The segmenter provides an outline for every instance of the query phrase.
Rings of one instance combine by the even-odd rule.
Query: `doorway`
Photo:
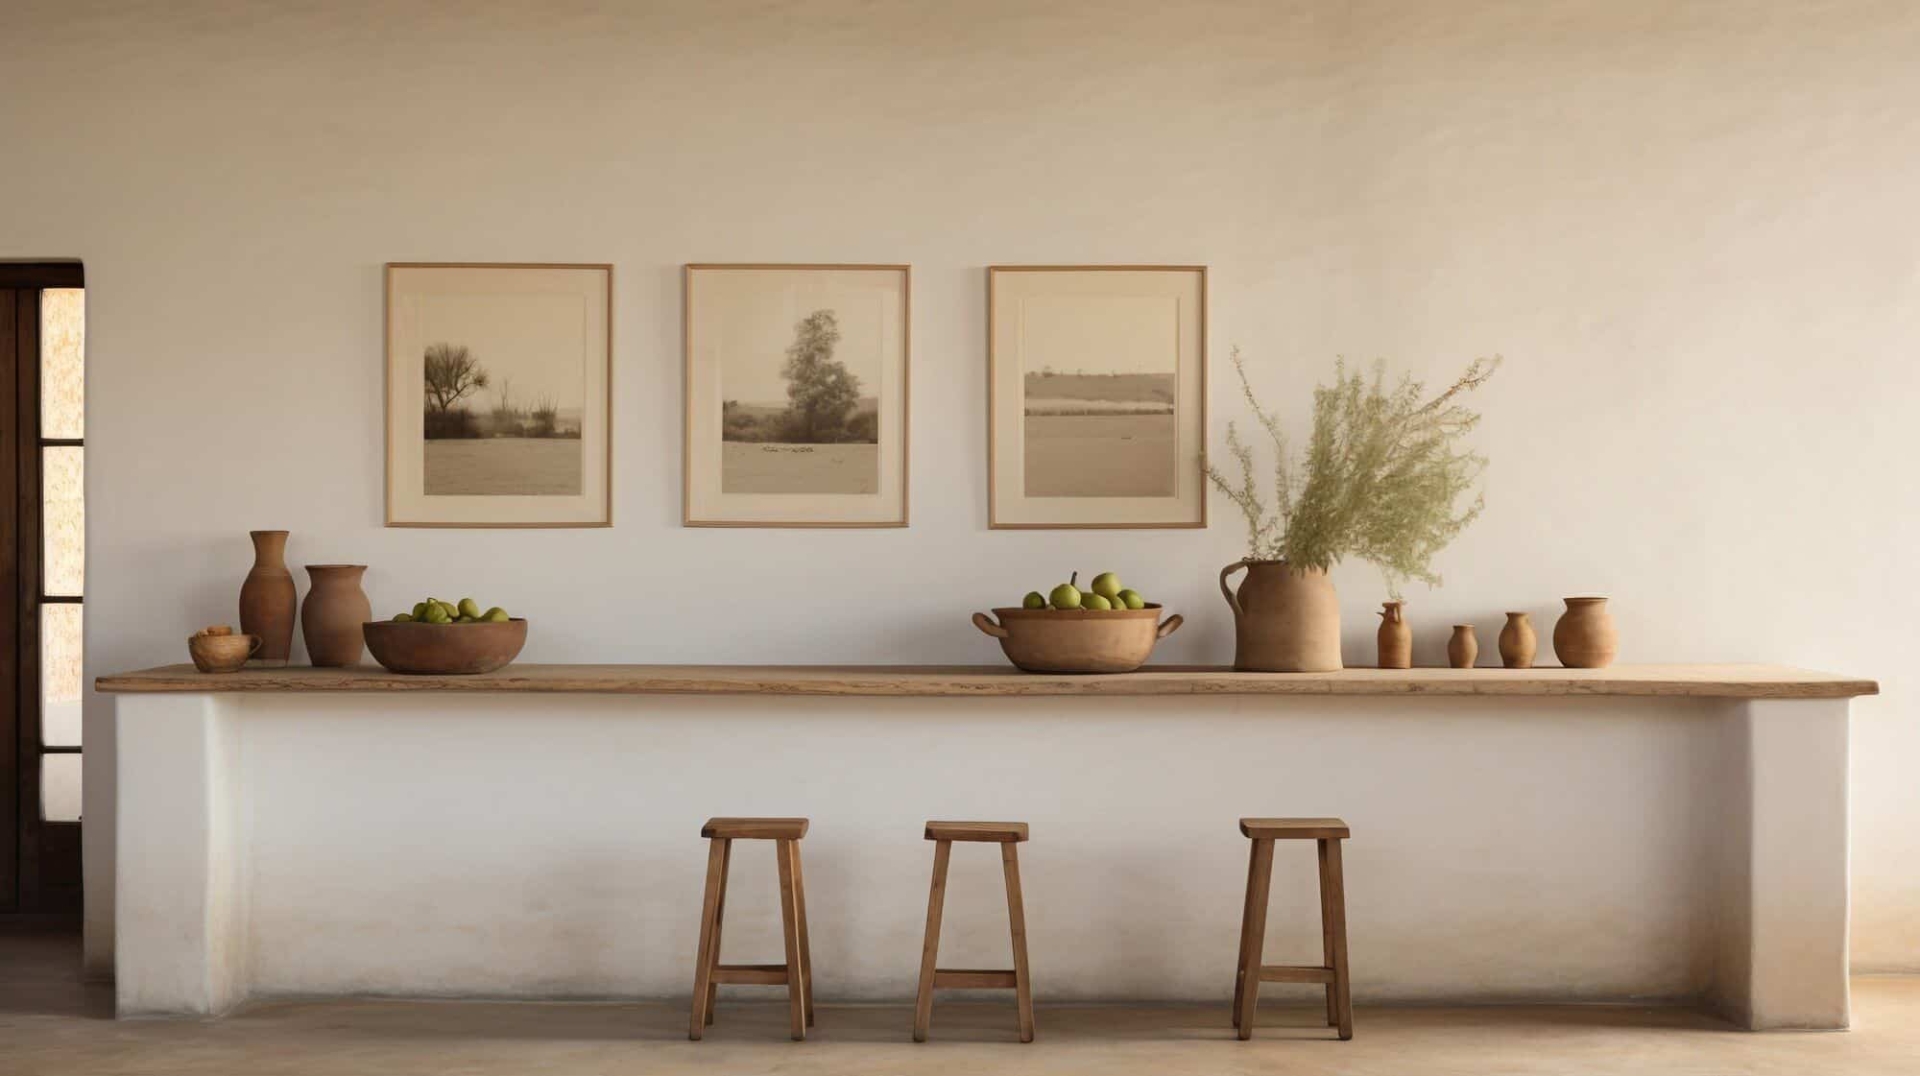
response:
[[[84,582],[84,397],[85,289],[80,263],[0,263],[0,914],[67,917],[81,910],[82,625]]]

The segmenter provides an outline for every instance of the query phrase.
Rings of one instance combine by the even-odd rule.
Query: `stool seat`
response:
[[[1241,818],[1238,826],[1243,836],[1256,839],[1300,839],[1307,840],[1346,839],[1350,837],[1348,824],[1338,818]]]
[[[701,837],[709,839],[753,839],[796,840],[804,837],[808,830],[809,820],[805,818],[717,817],[708,820],[701,829]]]
[[[1029,825],[1023,822],[943,821],[928,821],[925,826],[924,839],[938,841],[980,842],[995,843],[1019,843],[1029,840]]]

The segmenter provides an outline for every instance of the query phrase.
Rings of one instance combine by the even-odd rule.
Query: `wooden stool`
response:
[[[806,818],[711,818],[700,832],[710,843],[689,1034],[690,1040],[701,1040],[704,1027],[712,1022],[718,984],[787,985],[789,994],[791,1038],[796,1041],[805,1040],[806,1028],[814,1023],[813,983],[799,843],[810,826]],[[769,965],[723,965],[719,962],[725,895],[732,842],[737,839],[775,840],[782,910],[785,963]]]
[[[1034,1026],[1022,894],[1015,846],[1028,839],[1028,824],[1021,822],[951,822],[929,821],[923,836],[936,844],[912,1038],[917,1042],[926,1042],[935,988],[1012,988],[1016,991],[1019,1038],[1023,1043],[1034,1040]],[[1010,970],[957,970],[937,968],[937,954],[951,846],[954,841],[1000,843],[1008,904],[1014,969]]]
[[[1352,1039],[1352,1031],[1341,844],[1351,834],[1346,823],[1338,818],[1242,818],[1239,830],[1252,841],[1234,999],[1233,1019],[1241,1041],[1251,1038],[1260,982],[1325,983],[1327,1024],[1337,1027],[1340,1040]],[[1265,966],[1261,963],[1271,880],[1274,840],[1309,840],[1317,841],[1324,961],[1322,966]]]

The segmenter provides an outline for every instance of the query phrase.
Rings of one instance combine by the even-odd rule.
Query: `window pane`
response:
[[[42,436],[48,438],[82,438],[84,434],[84,319],[85,293],[83,289],[48,289],[42,292],[41,319],[41,362]]]
[[[42,795],[42,817],[48,821],[72,822],[80,820],[82,801],[81,787],[82,775],[82,756],[75,754],[42,755],[41,783]]]
[[[84,449],[77,447],[51,447],[42,450],[43,494],[43,570],[45,593],[63,596],[80,596],[84,591]]]
[[[79,746],[82,742],[82,635],[83,613],[81,605],[48,603],[42,606],[41,637],[42,742],[50,746]]]

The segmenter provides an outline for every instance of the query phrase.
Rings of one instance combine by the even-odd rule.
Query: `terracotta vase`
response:
[[[1562,665],[1569,668],[1605,668],[1611,664],[1617,652],[1618,637],[1604,597],[1570,597],[1565,599],[1566,610],[1556,623],[1553,633],[1553,647]]]
[[[1478,655],[1478,646],[1473,625],[1454,625],[1447,647],[1450,666],[1458,669],[1473,668]]]
[[[1404,617],[1402,601],[1386,601],[1379,615],[1383,618],[1377,632],[1378,667],[1384,669],[1411,669],[1412,635],[1411,630]]]
[[[359,664],[364,650],[363,625],[372,618],[370,601],[360,585],[366,565],[307,565],[311,583],[301,614],[302,631],[311,663],[319,667],[339,667]]]
[[[1537,651],[1537,638],[1527,612],[1507,612],[1507,621],[1498,638],[1498,648],[1504,667],[1512,669],[1530,669]]]
[[[255,561],[241,589],[239,601],[241,633],[260,636],[261,644],[252,663],[270,666],[286,666],[289,657],[298,603],[297,589],[283,559],[289,532],[282,530],[250,531],[255,550]]]
[[[1222,569],[1219,579],[1222,592],[1235,615],[1236,641],[1235,670],[1277,672],[1317,672],[1341,670],[1339,605],[1335,590],[1324,569],[1295,570],[1283,561],[1242,559]],[[1248,571],[1237,592],[1228,586],[1228,577],[1242,567]]]

